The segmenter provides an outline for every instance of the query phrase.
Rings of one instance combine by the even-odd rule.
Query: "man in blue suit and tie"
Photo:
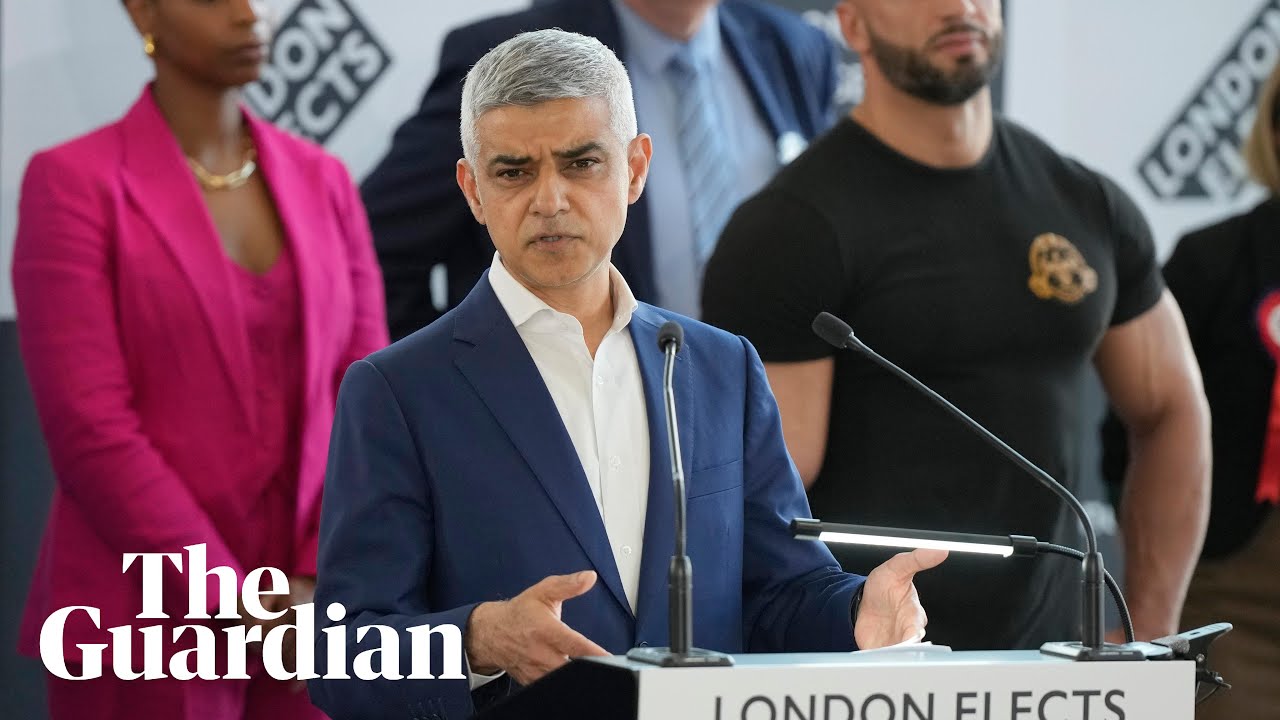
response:
[[[640,130],[651,136],[660,149],[651,165],[649,190],[636,205],[613,261],[638,298],[696,318],[699,314],[702,267],[731,211],[836,120],[837,47],[826,35],[791,12],[759,0],[553,0],[513,14],[488,19],[450,32],[443,45],[439,68],[416,113],[399,127],[387,154],[361,185],[383,271],[392,339],[398,339],[436,319],[442,312],[433,304],[431,269],[443,265],[447,282],[446,309],[458,305],[488,266],[495,247],[472,220],[451,179],[453,165],[462,152],[457,133],[462,78],[483,53],[520,32],[553,27],[596,37],[625,60],[633,86]]]
[[[684,324],[686,338],[674,370],[681,446],[687,477],[688,550],[694,567],[694,643],[725,652],[833,651],[882,646],[922,638],[926,620],[911,580],[916,572],[941,562],[945,552],[901,553],[865,577],[843,573],[823,545],[791,539],[788,521],[810,514],[800,481],[784,446],[779,415],[758,355],[744,339],[638,301],[610,260],[632,205],[642,196],[653,151],[651,138],[637,132],[629,77],[613,53],[596,39],[554,29],[518,35],[481,58],[466,78],[461,125],[465,154],[455,175],[475,219],[487,228],[497,249],[487,272],[464,302],[432,325],[350,367],[342,385],[333,433],[320,535],[317,607],[343,604],[347,662],[378,641],[357,642],[357,628],[374,624],[393,628],[402,636],[400,668],[412,666],[408,628],[449,624],[461,629],[468,678],[453,680],[312,680],[312,699],[335,719],[405,717],[460,718],[577,656],[617,653],[667,640],[667,566],[673,551],[673,505],[661,388],[662,356],[656,342],[659,327],[672,318]],[[320,635],[315,657],[328,658],[328,636]],[[440,674],[440,647],[435,648],[433,673]]]

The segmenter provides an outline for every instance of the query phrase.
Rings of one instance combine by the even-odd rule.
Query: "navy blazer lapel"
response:
[[[624,58],[621,27],[612,2],[608,0],[577,0],[577,2],[566,3],[568,12],[561,26],[566,30],[594,37],[611,49],[620,58]]]
[[[640,575],[638,587],[636,637],[665,642],[668,635],[668,569],[674,549],[674,491],[662,383],[664,356],[657,346],[657,330],[668,319],[651,306],[639,305],[629,326],[642,376],[647,410],[651,450],[650,457],[650,476]],[[692,402],[686,347],[678,355],[673,377],[682,460],[686,482],[691,470]]]
[[[559,412],[531,356],[489,283],[487,269],[474,290],[456,310],[455,339],[466,345],[455,350],[454,361],[525,460],[597,571],[600,580],[606,585],[627,615],[631,613],[599,511],[572,441],[559,418]]]
[[[774,94],[778,84],[771,81],[754,52],[750,37],[726,4],[721,4],[719,16],[722,38],[743,75],[759,108],[770,127],[776,141],[788,133],[803,134],[794,113],[788,114],[786,106]]]

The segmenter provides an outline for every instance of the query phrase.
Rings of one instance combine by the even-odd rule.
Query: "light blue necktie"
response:
[[[693,59],[686,48],[674,56],[667,66],[666,73],[676,97],[677,127],[682,164],[689,198],[690,219],[698,264],[705,263],[712,251],[720,233],[735,207],[732,159],[724,133],[726,126],[722,119],[710,70]]]

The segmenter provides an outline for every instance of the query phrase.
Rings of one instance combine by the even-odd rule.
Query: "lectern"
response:
[[[980,651],[952,652],[926,646],[859,653],[771,654],[738,654],[732,667],[666,669],[620,657],[575,660],[475,717],[483,720],[588,718],[610,720],[962,720],[1119,720],[1126,719],[1194,720],[1195,663],[1181,660],[1082,664],[1032,651]]]

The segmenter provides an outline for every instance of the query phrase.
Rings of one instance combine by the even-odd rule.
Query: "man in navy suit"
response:
[[[626,62],[633,85],[640,130],[651,136],[660,149],[651,168],[650,190],[633,211],[614,261],[638,298],[696,317],[699,311],[702,264],[729,213],[835,120],[836,47],[829,38],[794,14],[761,0],[556,0],[513,14],[489,19],[452,31],[444,42],[438,71],[417,111],[396,132],[391,149],[362,184],[362,196],[369,215],[385,283],[391,336],[395,340],[435,320],[441,313],[432,302],[432,267],[446,267],[448,308],[464,299],[489,263],[494,249],[487,235],[475,225],[451,181],[451,169],[462,152],[457,133],[462,78],[486,51],[519,32],[554,27],[598,38]],[[670,62],[681,51],[691,54],[705,74],[697,80],[672,76]],[[709,121],[714,130],[707,141],[700,141],[697,121]],[[718,164],[698,166],[695,153],[701,149]],[[718,179],[725,192],[702,203],[695,193],[715,194]]]
[[[467,75],[462,114],[463,160],[457,161],[457,181],[476,220],[487,228],[497,248],[488,271],[463,303],[430,326],[352,366],[342,384],[332,439],[320,536],[317,607],[344,606],[347,662],[378,642],[357,642],[359,627],[377,624],[400,633],[400,669],[411,666],[409,627],[452,625],[461,630],[468,677],[454,680],[312,680],[312,699],[335,719],[401,717],[459,718],[577,656],[617,653],[667,639],[666,571],[673,549],[673,508],[657,332],[671,318],[683,323],[686,338],[675,368],[681,451],[687,478],[688,549],[694,569],[694,641],[701,647],[730,652],[833,651],[875,647],[923,638],[925,619],[912,582],[915,573],[941,562],[946,553],[918,551],[898,555],[865,577],[843,573],[824,545],[791,539],[787,523],[810,514],[801,483],[784,446],[779,415],[758,355],[744,339],[638,301],[610,260],[627,218],[627,207],[642,196],[653,151],[650,137],[638,133],[627,72],[610,50],[595,39],[553,29],[518,35],[484,56]],[[320,635],[315,657],[328,658],[328,636]],[[439,675],[443,643],[436,643],[432,673]]]

